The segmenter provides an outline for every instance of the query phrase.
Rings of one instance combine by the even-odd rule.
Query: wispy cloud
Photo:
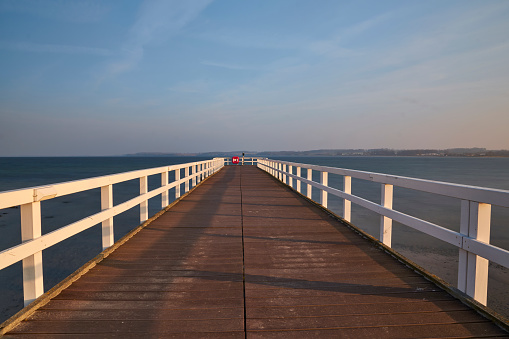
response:
[[[242,48],[273,50],[298,50],[305,42],[305,38],[279,34],[268,34],[271,32],[266,32],[259,30],[245,30],[237,28],[234,30],[224,28],[222,29],[216,29],[211,31],[203,32],[197,35],[197,38],[228,46]]]
[[[202,93],[208,90],[209,88],[209,83],[203,80],[195,80],[197,81],[192,81],[181,83],[178,84],[167,89],[169,90],[169,91],[182,94],[183,93]]]
[[[2,0],[0,3],[0,12],[16,12],[29,13],[38,16],[63,21],[79,23],[94,22],[98,21],[105,17],[107,13],[111,10],[111,6],[107,5],[104,1],[92,0],[65,1],[57,0],[33,1],[31,0]]]
[[[201,64],[203,65],[216,67],[234,70],[250,70],[255,69],[255,67],[239,65],[237,64],[224,63],[208,61],[202,61]]]
[[[29,42],[0,42],[0,49],[14,50],[21,51],[41,53],[53,53],[76,54],[84,54],[102,56],[107,56],[112,55],[111,50],[102,48],[68,45],[44,44]]]
[[[374,29],[380,25],[395,17],[395,12],[389,12],[360,22],[348,27],[342,29],[330,38],[311,42],[306,45],[306,48],[310,51],[317,54],[335,58],[340,57],[346,57],[359,56],[360,53],[351,49],[343,47],[349,40],[356,39],[363,34]]]
[[[183,28],[194,19],[210,4],[212,0],[188,0],[184,1],[174,0],[158,0],[154,1],[145,1],[140,9],[138,17],[136,21],[130,30],[129,36],[122,49],[122,57],[109,65],[109,73],[114,75],[129,71],[137,65],[143,58],[145,51],[145,47],[149,44],[157,42],[162,42],[176,35]]]

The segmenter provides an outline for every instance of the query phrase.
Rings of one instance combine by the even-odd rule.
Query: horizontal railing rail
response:
[[[169,190],[175,187],[175,200],[181,196],[181,184],[186,192],[206,178],[221,169],[225,163],[224,158],[213,158],[215,159],[128,172],[74,181],[4,192],[0,192],[0,209],[20,206],[22,243],[0,252],[0,270],[5,268],[17,262],[22,261],[23,271],[23,290],[25,306],[44,293],[43,280],[43,266],[42,251],[56,244],[98,224],[102,224],[102,242],[103,250],[114,244],[113,217],[136,206],[140,205],[140,224],[148,219],[148,200],[161,194],[161,209],[169,205]],[[41,202],[45,200],[94,189],[101,187],[101,212],[92,215],[48,233],[41,235]],[[139,178],[140,188],[140,195],[127,201],[114,206],[112,185]],[[154,175],[161,175],[161,186],[148,192],[148,177]],[[171,170],[175,172],[175,180],[169,183],[169,174]],[[181,170],[184,170],[184,175],[181,179]]]
[[[488,266],[490,261],[509,268],[509,251],[490,244],[491,205],[509,207],[509,191],[412,178],[385,174],[268,159],[260,159],[257,166],[293,188],[293,180],[296,180],[295,188],[301,195],[301,183],[307,185],[306,197],[312,199],[312,186],[320,191],[320,204],[327,209],[328,202],[328,193],[343,199],[343,217],[346,221],[351,222],[351,203],[361,206],[380,215],[380,230],[378,239],[388,247],[392,246],[392,220],[453,245],[459,249],[458,279],[457,288],[486,306],[487,300]],[[461,199],[460,233],[393,209],[393,190],[394,186]],[[381,183],[381,202],[378,204],[355,195],[351,193],[351,178]],[[335,174],[343,177],[343,191],[328,186],[328,174]],[[312,181],[312,171],[320,172],[320,182]],[[302,169],[307,170],[306,177],[302,177]]]
[[[266,158],[252,157],[239,157],[239,165],[249,164],[252,165],[257,165],[259,160],[261,159],[265,159]],[[223,158],[225,162],[225,165],[234,165],[232,158],[233,157],[226,157],[224,158]]]

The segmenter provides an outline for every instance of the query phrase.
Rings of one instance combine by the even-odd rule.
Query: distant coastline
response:
[[[384,149],[326,149],[303,151],[244,151],[246,157],[291,156],[297,157],[300,156],[407,156],[440,157],[509,157],[509,150],[488,150],[485,148],[462,148],[440,149],[411,149],[403,150],[383,148]],[[145,152],[122,155],[130,157],[179,157],[191,156],[212,157],[223,157],[228,156],[241,155],[243,151],[230,151],[228,152],[183,153]]]

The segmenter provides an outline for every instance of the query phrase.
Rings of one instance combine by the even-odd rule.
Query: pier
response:
[[[91,223],[102,222],[104,252],[61,284],[43,295],[35,284],[26,283],[27,311],[2,325],[5,337],[95,337],[114,337],[279,338],[342,337],[346,338],[491,337],[508,337],[503,324],[487,314],[481,315],[483,302],[459,300],[455,295],[392,252],[387,244],[367,238],[345,219],[341,218],[326,210],[327,196],[323,192],[335,193],[332,189],[322,190],[321,203],[314,203],[299,192],[304,184],[311,184],[311,179],[302,178],[301,173],[281,162],[258,161],[258,166],[225,166],[217,159],[208,163],[177,168],[179,174],[175,176],[177,200],[153,218],[148,219],[145,203],[150,195],[163,194],[163,204],[167,205],[168,169],[149,172],[153,174],[162,173],[162,188],[150,193],[143,185],[147,173],[125,174],[123,179],[140,176],[140,199],[118,208],[108,204],[108,188],[102,188],[104,213]],[[134,204],[140,203],[140,226],[118,242],[112,244],[110,216]],[[60,236],[36,235],[20,250],[10,249],[1,253],[2,265],[8,265],[6,252],[25,258],[26,272],[30,267],[30,260],[38,260],[35,253],[28,257],[16,253],[41,250],[35,242],[39,238],[55,239]],[[83,184],[35,189],[46,197],[61,194],[63,188]],[[494,248],[492,261],[506,262],[505,250]],[[290,179],[300,180],[296,190],[285,185]],[[96,179],[93,187],[108,187],[103,179]],[[387,216],[382,215],[381,226],[391,226]],[[389,197],[378,206],[390,210]],[[92,227],[82,221],[70,234],[80,228]],[[327,187],[327,175],[322,175],[320,185]],[[480,277],[476,280],[478,288],[484,278]],[[17,200],[25,199],[18,191]],[[344,204],[347,218],[349,204]]]

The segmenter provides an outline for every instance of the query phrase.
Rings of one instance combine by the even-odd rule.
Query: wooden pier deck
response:
[[[70,338],[132,337],[225,338],[375,338],[468,337],[509,337],[507,333],[337,221],[254,166],[229,166],[204,182],[167,212],[147,226],[96,266],[11,331],[5,337]]]

